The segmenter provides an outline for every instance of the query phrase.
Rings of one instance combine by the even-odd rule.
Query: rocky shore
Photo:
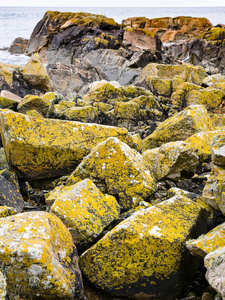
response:
[[[0,300],[58,299],[105,300],[135,299],[140,300],[218,300],[225,299],[225,245],[224,240],[225,220],[225,116],[224,25],[214,26],[205,18],[184,17],[149,19],[143,17],[126,19],[120,24],[104,16],[85,13],[65,13],[48,11],[36,26],[29,40],[18,38],[10,48],[13,53],[25,53],[31,57],[25,66],[9,65],[0,63],[0,268]]]

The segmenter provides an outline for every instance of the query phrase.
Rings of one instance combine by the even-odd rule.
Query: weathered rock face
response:
[[[157,127],[155,131],[143,140],[145,150],[158,147],[167,142],[174,141],[183,140],[198,132],[203,131],[209,131],[214,129],[211,119],[206,110],[203,106],[199,105],[194,105],[188,107],[180,113],[177,113],[170,118],[163,122]]]
[[[13,208],[19,213],[23,211],[24,205],[23,199],[18,188],[13,184],[11,183],[2,176],[0,174],[0,205],[3,206],[8,206]]]
[[[0,219],[1,230],[0,235],[0,264],[7,282],[7,296],[11,299],[15,299],[15,297],[35,299],[37,297],[44,299],[74,299],[80,299],[83,293],[83,289],[81,273],[78,264],[78,257],[76,248],[73,243],[71,235],[63,223],[55,216],[45,212],[30,212]]]
[[[137,212],[117,226],[92,247],[82,254],[80,260],[81,269],[93,285],[113,295],[124,296],[133,299],[176,299],[179,294],[193,271],[193,265],[196,264],[188,254],[185,248],[185,241],[189,238],[206,230],[205,210],[195,203],[190,201],[184,197],[182,198],[174,197],[155,206]],[[198,233],[194,231],[198,228]]]
[[[25,66],[17,66],[4,64],[0,64],[0,90],[7,90],[14,93],[19,96],[23,97],[28,94],[38,95],[52,90],[51,82],[47,72],[38,54],[33,55]]]
[[[48,64],[47,69],[48,73],[53,85],[53,89],[61,94],[66,95],[70,92],[76,92],[81,94],[85,93],[90,83],[108,78],[106,74],[99,68],[97,66],[95,67],[87,60],[82,60],[78,59],[72,64],[66,65],[62,63]]]
[[[51,193],[46,201],[48,204],[53,201],[55,201],[51,207],[51,212],[58,216],[68,228],[73,238],[74,244],[85,244],[92,241],[99,236],[103,229],[110,224],[113,220],[118,218],[120,210],[119,206],[116,200],[113,196],[103,195],[100,191],[89,178],[74,185],[60,189],[58,188]]]
[[[167,143],[158,148],[146,151],[142,154],[147,161],[148,161],[149,167],[152,171],[155,177],[159,180],[165,177],[175,180],[181,177],[181,172],[184,171],[189,172],[193,172],[198,164],[198,156],[191,151],[191,150],[186,148],[187,144],[182,141],[173,142]]]
[[[180,16],[182,17],[169,18],[171,17],[163,18],[158,18],[150,19],[143,17],[133,17],[122,21],[122,23],[125,27],[126,30],[133,28],[134,29],[143,29],[148,32],[156,33],[161,38],[162,42],[169,42],[189,39],[195,37],[200,36],[198,35],[205,32],[209,29],[213,27],[210,21],[205,18],[198,18],[188,17]]]
[[[20,37],[19,37],[15,39],[10,46],[8,50],[11,54],[24,54],[26,50],[28,44],[28,40],[24,38]]]
[[[97,145],[83,160],[72,174],[68,181],[69,185],[86,178],[91,178],[96,181],[96,185],[104,186],[107,193],[117,196],[121,208],[127,210],[138,205],[140,201],[150,197],[156,189],[156,182],[149,171],[147,163],[143,157],[136,151],[132,149],[127,145],[116,138],[110,138],[105,141]]]
[[[128,137],[126,129],[100,125],[66,121],[36,118],[6,110],[0,111],[0,122],[1,134],[8,162],[21,178],[51,178],[67,174],[73,170],[78,164],[91,150],[95,146],[100,142],[112,136],[116,136],[127,142],[132,142],[131,138]]]
[[[172,59],[177,59],[197,65],[202,66],[206,69],[207,72],[211,74],[215,74],[219,72],[224,74],[225,58],[224,60],[225,45],[224,41],[225,33],[225,29],[218,27],[214,27],[197,37],[190,41],[189,42],[185,41],[177,44],[169,45],[165,49],[166,54],[171,56]]]

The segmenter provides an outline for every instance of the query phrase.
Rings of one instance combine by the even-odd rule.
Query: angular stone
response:
[[[13,93],[10,92],[6,90],[2,90],[0,94],[1,97],[3,97],[19,102],[23,99],[22,98]]]
[[[48,203],[54,201],[53,205],[51,207],[51,212],[60,218],[69,230],[73,238],[74,244],[85,244],[92,241],[97,238],[104,228],[110,224],[113,220],[118,218],[120,210],[119,206],[116,200],[113,196],[103,195],[100,191],[89,178],[71,186],[62,188],[60,191],[52,191],[46,201]]]
[[[151,90],[153,94],[158,95],[164,96],[166,97],[170,97],[172,93],[172,79],[162,79],[158,76],[154,76],[152,77],[148,77],[147,79],[147,83]]]
[[[214,129],[212,122],[204,106],[197,105],[195,106],[190,106],[181,112],[174,115],[163,122],[157,127],[155,131],[143,140],[145,150],[161,146],[162,144],[173,141],[184,140],[196,133],[202,131],[209,131]]]
[[[206,231],[206,221],[205,210],[195,203],[185,198],[174,197],[154,206],[137,212],[127,219],[123,221],[94,245],[81,255],[80,262],[81,269],[93,285],[113,295],[126,297],[130,299],[177,299],[181,291],[190,279],[197,266],[195,260],[189,255],[184,242],[191,237],[197,236]]]
[[[47,99],[44,98],[46,97],[39,97],[32,95],[26,95],[19,104],[17,108],[18,112],[23,113],[25,114],[26,112],[31,110],[35,110],[39,113],[44,116],[48,116],[50,113],[51,105],[51,101]]]
[[[211,143],[212,158],[212,162],[217,165],[221,166],[225,166],[225,132],[221,133],[220,133],[214,136]]]
[[[182,141],[173,142],[167,143],[158,148],[146,151],[142,154],[148,163],[150,169],[153,173],[157,180],[159,180],[165,177],[171,179],[176,180],[181,177],[181,171],[185,170],[186,171],[194,171],[199,162],[198,161],[198,156],[191,150],[186,148],[187,144]]]
[[[0,174],[0,205],[3,206],[8,206],[14,208],[18,213],[23,211],[24,205],[23,198],[19,190],[15,185],[11,183],[2,176]]]
[[[6,168],[10,168],[9,167],[5,153],[5,151],[3,147],[1,148],[0,149],[0,170],[2,170]]]
[[[14,100],[9,99],[5,97],[0,96],[0,109],[6,109],[4,108],[15,110],[17,107],[19,102]]]
[[[207,204],[217,210],[221,211],[222,214],[225,215],[225,168],[220,167],[215,165],[214,164],[210,175],[210,176],[207,181],[202,193],[203,199]]]
[[[0,124],[1,134],[3,141],[7,159],[12,168],[16,171],[18,176],[24,178],[30,178],[34,179],[49,178],[65,175],[72,171],[91,150],[97,144],[111,136],[115,136],[126,142],[132,142],[132,139],[129,137],[126,129],[101,125],[48,119],[36,118],[6,110],[0,111]]]
[[[148,34],[142,30],[128,30],[130,31],[125,31],[123,37],[123,42],[130,44],[133,46],[138,47],[142,49],[148,49],[161,51],[161,45],[160,41],[158,37],[152,33],[152,35]]]
[[[12,208],[5,206],[0,206],[0,218],[4,218],[9,216],[17,214],[16,210],[15,210]]]
[[[156,189],[156,183],[149,170],[147,163],[141,155],[117,138],[110,138],[105,141],[98,144],[83,160],[70,177],[68,182],[71,184],[86,178],[94,179],[94,182],[102,184],[103,183],[105,184],[107,193],[118,197],[121,208],[127,210],[138,205],[140,201],[149,198]]]
[[[213,289],[218,292],[221,296],[223,300],[225,299],[225,278],[224,274],[225,262],[225,247],[221,247],[205,256],[204,261],[205,266],[207,270],[205,277]]]
[[[7,295],[10,299],[14,299],[15,295],[19,295],[21,299],[25,298],[34,299],[37,297],[48,299],[50,294],[52,299],[80,299],[83,293],[83,289],[81,273],[78,264],[78,255],[70,234],[65,225],[54,215],[44,212],[29,212],[0,219],[1,230],[0,235],[0,263],[1,267],[4,271],[7,283]]]
[[[65,110],[65,111],[60,115],[67,120],[79,121],[80,122],[93,123],[97,121],[98,115],[98,109],[92,106],[85,106],[83,107],[72,107]]]
[[[201,236],[197,239],[195,240],[191,240],[186,243],[186,245],[188,249],[192,254],[197,256],[203,258],[208,254],[218,249],[218,248],[225,247],[225,223],[223,223],[218,226],[214,228],[206,234],[205,234]]]

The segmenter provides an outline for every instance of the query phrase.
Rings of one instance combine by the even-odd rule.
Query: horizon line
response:
[[[225,7],[225,5],[223,6],[219,5],[211,6],[213,5],[199,6],[192,6],[194,5],[188,6],[167,6],[163,5],[157,6],[123,6],[98,6],[100,5],[94,6],[86,6],[88,5],[80,6],[63,6],[59,5],[51,6],[53,5],[42,6],[24,5],[0,5],[0,7],[34,7],[39,8],[44,7],[42,8],[49,7],[66,7],[64,8],[70,7],[74,7],[78,8],[79,7],[83,8],[84,7],[95,8],[102,7],[100,8],[105,8],[112,7],[110,8],[117,7],[122,7],[127,8],[134,7],[132,8],[144,7],[148,8],[149,7],[163,7],[167,8],[174,7],[176,8],[181,7],[185,8],[186,7],[196,7],[200,8],[205,7]]]

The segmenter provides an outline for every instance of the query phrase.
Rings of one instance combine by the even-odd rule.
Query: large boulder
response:
[[[91,150],[94,146],[112,136],[121,138],[123,141],[132,143],[132,139],[129,137],[126,129],[101,125],[57,120],[32,117],[18,113],[15,113],[9,110],[2,110],[0,113],[0,124],[1,134],[8,162],[12,168],[16,171],[19,177],[36,179],[45,178],[51,178],[67,174],[72,171]]]
[[[158,148],[153,149],[145,151],[142,155],[145,158],[149,165],[150,170],[152,171],[157,180],[159,180],[165,177],[173,180],[180,179],[182,171],[190,172],[194,172],[199,162],[198,157],[191,149],[187,149],[187,144],[182,141],[173,142],[167,143]]]
[[[158,126],[155,131],[143,140],[145,150],[158,147],[167,142],[174,141],[183,140],[198,132],[203,131],[209,131],[214,129],[212,122],[208,113],[204,106],[198,105],[194,105],[188,107],[180,113],[176,113]]]
[[[177,299],[183,288],[188,282],[197,266],[196,261],[189,255],[185,245],[185,241],[206,231],[206,219],[205,210],[200,206],[184,197],[174,197],[170,199],[149,208],[138,211],[122,222],[107,234],[93,246],[81,255],[80,260],[80,266],[85,275],[93,285],[113,295],[126,297],[130,299]]]
[[[47,299],[80,299],[83,293],[83,289],[81,273],[78,264],[78,255],[70,234],[65,225],[54,215],[44,212],[30,212],[4,218],[0,219],[1,230],[0,235],[0,264],[7,282],[7,296],[11,299],[17,299],[14,297],[34,299],[36,298]]]
[[[118,218],[120,210],[119,206],[116,200],[113,196],[103,195],[100,191],[89,178],[71,186],[60,189],[58,188],[52,191],[46,201],[48,204],[54,201],[53,205],[51,207],[51,212],[58,216],[68,228],[73,238],[74,244],[85,244],[94,240],[98,237],[105,227],[109,225],[113,220]]]
[[[122,142],[117,138],[112,137],[98,144],[83,160],[72,174],[68,181],[71,184],[86,178],[92,178],[97,184],[104,185],[107,193],[114,195],[118,198],[121,208],[127,210],[138,205],[140,201],[150,198],[156,188],[156,182],[149,171],[147,163],[145,160],[136,150],[132,149],[126,144]]]
[[[52,85],[48,74],[38,54],[34,54],[29,60],[25,66],[20,66],[5,64],[0,64],[0,90],[7,90],[14,93],[18,96],[23,97],[28,94],[40,95],[52,90]]]

